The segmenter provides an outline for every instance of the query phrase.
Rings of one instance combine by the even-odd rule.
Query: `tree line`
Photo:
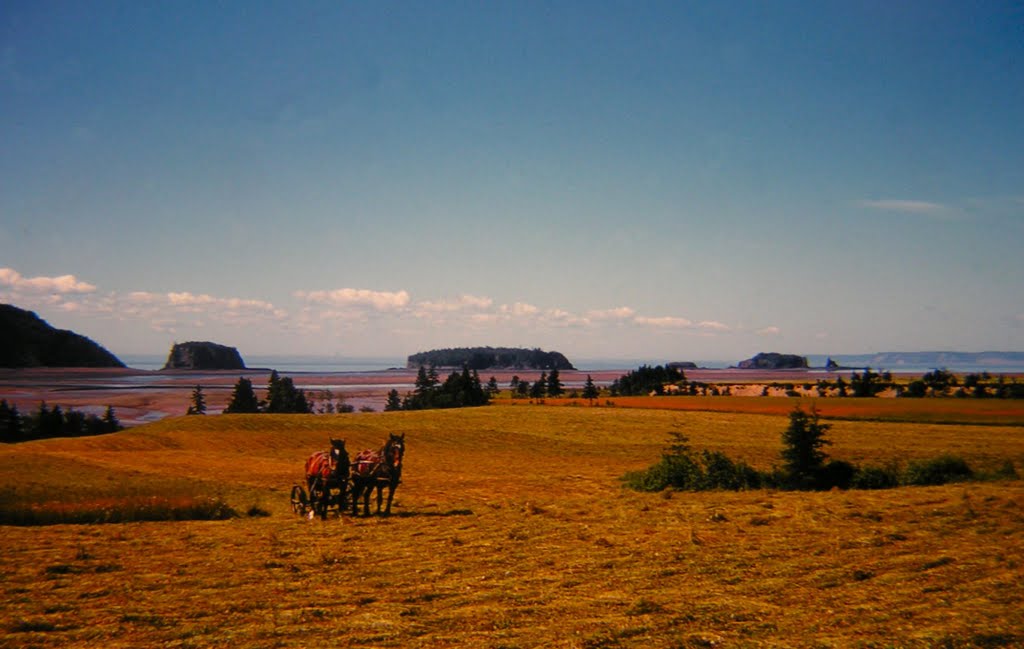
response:
[[[896,381],[889,371],[877,372],[868,367],[862,371],[853,371],[848,380],[840,376],[833,381],[823,379],[801,386],[807,391],[815,390],[820,397],[834,396],[860,398],[875,397],[890,389],[900,398],[951,397],[965,398],[1024,399],[1024,385],[1015,378],[1002,376],[994,377],[988,372],[966,374],[962,380],[945,368],[932,370],[921,377],[908,382]],[[611,396],[683,395],[728,396],[731,392],[730,387],[688,380],[684,372],[672,366],[650,366],[644,365],[614,380],[610,387]],[[768,396],[772,387],[785,389],[787,396],[801,396],[793,383],[773,383],[765,385],[762,396]]]
[[[453,372],[442,382],[435,366],[431,365],[429,369],[420,364],[413,391],[401,397],[396,389],[392,389],[389,393],[384,407],[384,411],[415,410],[486,406],[497,389],[497,382],[493,376],[486,385],[481,384],[478,372],[467,365],[463,365],[461,372]]]
[[[23,416],[15,404],[10,404],[5,400],[0,400],[0,442],[9,443],[56,437],[73,437],[99,435],[118,431],[124,429],[117,418],[112,406],[108,406],[103,416],[78,411],[71,408],[63,409],[59,404],[50,408],[45,402],[41,402],[37,410]]]
[[[234,386],[228,404],[222,412],[226,414],[254,414],[258,413],[281,414],[287,413],[310,414],[315,412],[315,402],[307,396],[304,390],[296,387],[291,377],[281,376],[276,370],[272,370],[267,384],[266,399],[258,399],[250,378],[240,377]],[[206,401],[201,386],[197,385],[193,391],[187,415],[205,415],[207,411]],[[333,401],[330,411],[334,411]],[[325,408],[320,412],[326,412]]]

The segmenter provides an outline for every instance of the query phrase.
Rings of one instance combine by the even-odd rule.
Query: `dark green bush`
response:
[[[851,481],[851,487],[855,489],[886,489],[898,487],[900,483],[900,472],[898,467],[892,466],[888,467],[869,466],[858,468],[854,474]]]
[[[944,455],[928,460],[911,462],[906,469],[903,482],[906,484],[919,486],[940,485],[972,479],[974,473],[963,458],[950,455]]]
[[[819,476],[819,488],[826,490],[834,488],[849,489],[857,472],[857,468],[852,464],[848,462],[840,460],[831,460],[822,469]]]
[[[704,450],[700,456],[704,467],[704,474],[703,489],[719,489],[736,490],[760,488],[762,483],[761,474],[742,461],[734,461],[720,451],[712,451]]]

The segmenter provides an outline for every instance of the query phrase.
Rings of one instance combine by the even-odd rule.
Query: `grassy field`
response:
[[[242,513],[255,506],[271,516],[227,520],[0,528],[0,646],[353,647],[987,647],[1024,646],[1024,485],[1018,480],[872,492],[799,493],[774,491],[641,494],[621,489],[619,475],[655,462],[671,430],[686,433],[694,447],[720,449],[761,469],[776,463],[791,401],[783,412],[650,410],[641,408],[496,406],[469,410],[345,415],[182,417],[95,438],[47,440],[0,448],[0,503],[134,499],[155,495],[222,498]],[[288,494],[310,452],[326,447],[328,437],[344,437],[352,451],[381,444],[389,432],[408,434],[405,472],[391,518],[301,520],[289,511]],[[953,425],[902,413],[832,421],[830,456],[857,462],[905,461],[952,451],[982,470],[1010,460],[1024,471],[1024,429],[1014,418]]]

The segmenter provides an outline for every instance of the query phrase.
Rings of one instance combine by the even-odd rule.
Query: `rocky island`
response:
[[[236,348],[205,341],[193,341],[182,343],[174,343],[163,369],[168,370],[186,369],[191,370],[242,370],[246,369],[243,359]]]
[[[793,354],[783,354],[771,352],[772,353],[760,353],[749,359],[741,361],[737,366],[741,369],[807,369],[809,365],[806,357]]]

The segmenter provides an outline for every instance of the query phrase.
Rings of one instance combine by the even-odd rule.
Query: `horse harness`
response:
[[[391,482],[394,473],[398,473],[395,477],[400,477],[400,467],[391,464],[385,456],[385,449],[378,450],[365,450],[358,453],[351,465],[353,477],[357,477],[368,480],[372,479],[384,483]]]

